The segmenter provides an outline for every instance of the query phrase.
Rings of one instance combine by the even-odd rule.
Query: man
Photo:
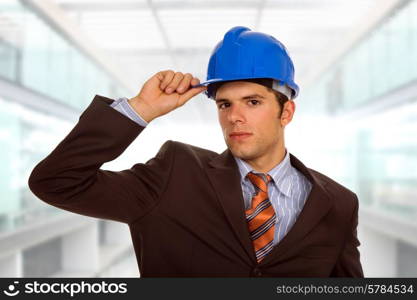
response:
[[[293,82],[294,68],[284,46],[273,37],[242,27],[235,27],[228,31],[212,53],[208,70],[207,82],[199,85],[199,80],[191,75],[169,70],[158,72],[145,83],[138,95],[131,99],[121,98],[116,101],[97,95],[88,108],[84,111],[75,127],[53,151],[35,167],[29,179],[30,189],[43,201],[62,209],[88,216],[113,220],[128,224],[142,277],[178,276],[195,277],[242,277],[253,276],[286,277],[327,277],[332,276],[363,277],[357,246],[358,200],[354,193],[327,177],[306,167],[284,147],[284,127],[291,122],[295,109],[294,99],[298,93],[298,86]],[[118,157],[152,120],[166,114],[180,106],[202,91],[215,100],[218,110],[218,115],[228,149],[221,154],[179,142],[167,141],[154,158],[145,163],[135,164],[132,168],[117,172],[99,169],[101,165]]]

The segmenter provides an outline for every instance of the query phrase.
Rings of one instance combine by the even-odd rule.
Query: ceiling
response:
[[[155,72],[169,68],[184,72],[190,72],[204,79],[210,52],[227,30],[234,26],[240,25],[273,35],[286,45],[294,61],[296,72],[296,78],[300,83],[319,62],[317,58],[324,53],[332,51],[332,47],[342,42],[351,31],[357,30],[357,26],[376,7],[378,0],[278,0],[274,1],[254,0],[231,0],[215,1],[195,0],[191,1],[179,0],[54,0],[95,44],[109,54],[129,76],[131,85],[136,85]]]

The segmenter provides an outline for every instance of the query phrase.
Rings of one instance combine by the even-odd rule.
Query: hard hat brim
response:
[[[197,85],[192,86],[192,88],[194,88],[202,86],[207,86],[211,84],[219,82],[233,81],[249,79],[265,78],[263,77],[256,77],[252,78],[244,77],[238,77],[234,78],[230,78],[226,79],[220,78],[216,78],[205,81]],[[288,94],[284,92],[284,94],[290,99],[294,98],[298,96],[298,87],[299,86],[294,83],[293,82],[291,86],[288,87],[293,91]],[[211,96],[208,94],[208,90],[205,92],[207,96]],[[278,91],[282,92],[284,91],[279,90]]]
[[[212,83],[224,81],[225,80],[221,78],[217,78],[215,79],[211,79],[201,83],[197,85],[192,85],[192,89],[193,88],[204,86],[207,86]]]

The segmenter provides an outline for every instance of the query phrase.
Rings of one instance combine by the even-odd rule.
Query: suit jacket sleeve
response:
[[[358,213],[358,209],[359,205],[357,196],[354,197],[355,204],[351,220],[351,224],[347,233],[345,245],[333,270],[331,276],[334,277],[364,277],[362,267],[360,261],[360,254],[358,248],[360,243],[357,237]]]
[[[131,223],[142,217],[158,204],[159,199],[166,186],[171,169],[174,153],[174,143],[167,141],[161,148],[156,156],[144,164],[138,163],[128,169],[117,172],[99,169],[103,163],[114,160],[128,147],[144,128],[110,106],[114,100],[96,95],[92,102],[81,115],[78,122],[70,132],[47,157],[38,163],[31,173],[28,183],[32,192],[43,201],[49,204],[62,209],[83,215],[117,221],[125,223]]]

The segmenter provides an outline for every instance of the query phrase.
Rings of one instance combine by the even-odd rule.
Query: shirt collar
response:
[[[280,192],[287,196],[291,196],[291,188],[289,188],[284,179],[291,175],[292,167],[290,161],[289,153],[286,148],[286,153],[283,160],[267,173],[273,178],[273,181]],[[233,156],[237,163],[241,177],[241,181],[244,182],[246,176],[249,172],[260,173],[258,172],[254,171],[252,167],[247,163],[241,159],[237,157]]]

